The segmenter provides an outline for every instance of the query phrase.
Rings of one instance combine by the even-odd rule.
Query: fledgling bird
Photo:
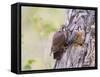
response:
[[[80,44],[78,45],[82,45],[84,43],[85,37],[85,31],[80,29],[80,27],[78,31],[76,31],[76,36],[75,43]]]

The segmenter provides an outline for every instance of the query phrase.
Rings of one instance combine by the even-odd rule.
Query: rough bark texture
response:
[[[64,68],[68,68],[83,67],[88,67],[95,66],[95,12],[92,10],[79,10],[81,9],[77,10],[71,9],[69,11],[68,9],[66,13],[67,17],[65,22],[66,30],[67,34],[68,32],[67,38],[68,36],[66,43],[67,41],[67,46],[65,47],[67,47],[65,52],[63,52],[61,59],[57,60],[56,61],[54,68],[55,69]]]

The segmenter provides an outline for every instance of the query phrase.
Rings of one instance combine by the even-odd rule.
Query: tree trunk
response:
[[[95,66],[95,12],[92,10],[82,10],[78,9],[80,10],[68,9],[70,10],[66,10],[66,15],[67,19],[66,17],[65,22],[66,29],[65,29],[68,34],[67,37],[68,37],[66,43],[67,41],[67,47],[65,52],[63,52],[63,54],[60,60],[56,60],[56,62],[54,68],[55,69],[64,68],[68,68],[83,67],[88,67]]]

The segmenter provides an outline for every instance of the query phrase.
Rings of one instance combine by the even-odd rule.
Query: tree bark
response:
[[[68,34],[67,37],[68,37],[66,43],[67,41],[67,45],[66,52],[64,52],[60,60],[56,60],[56,62],[54,68],[55,69],[64,68],[68,68],[83,67],[88,67],[95,66],[95,12],[92,10],[88,10],[68,9],[70,10],[66,10],[66,16],[67,18],[65,19],[65,23],[64,23],[66,27],[66,29],[65,29]]]

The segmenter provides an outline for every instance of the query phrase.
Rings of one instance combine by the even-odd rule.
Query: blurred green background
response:
[[[22,66],[21,64],[22,68],[22,70],[32,70],[49,69],[53,69],[53,68],[55,61],[56,60],[54,60],[52,55],[50,56],[52,40],[53,35],[55,31],[57,31],[64,22],[65,17],[64,14],[65,16],[64,12],[65,14],[65,9],[51,8],[32,7],[26,7],[24,6],[20,9],[22,10],[21,14],[22,12],[22,22],[21,24],[22,30],[21,34],[22,38],[21,40],[22,44],[22,49],[21,47],[22,53],[21,51],[22,55],[21,58],[22,64],[21,62]]]

